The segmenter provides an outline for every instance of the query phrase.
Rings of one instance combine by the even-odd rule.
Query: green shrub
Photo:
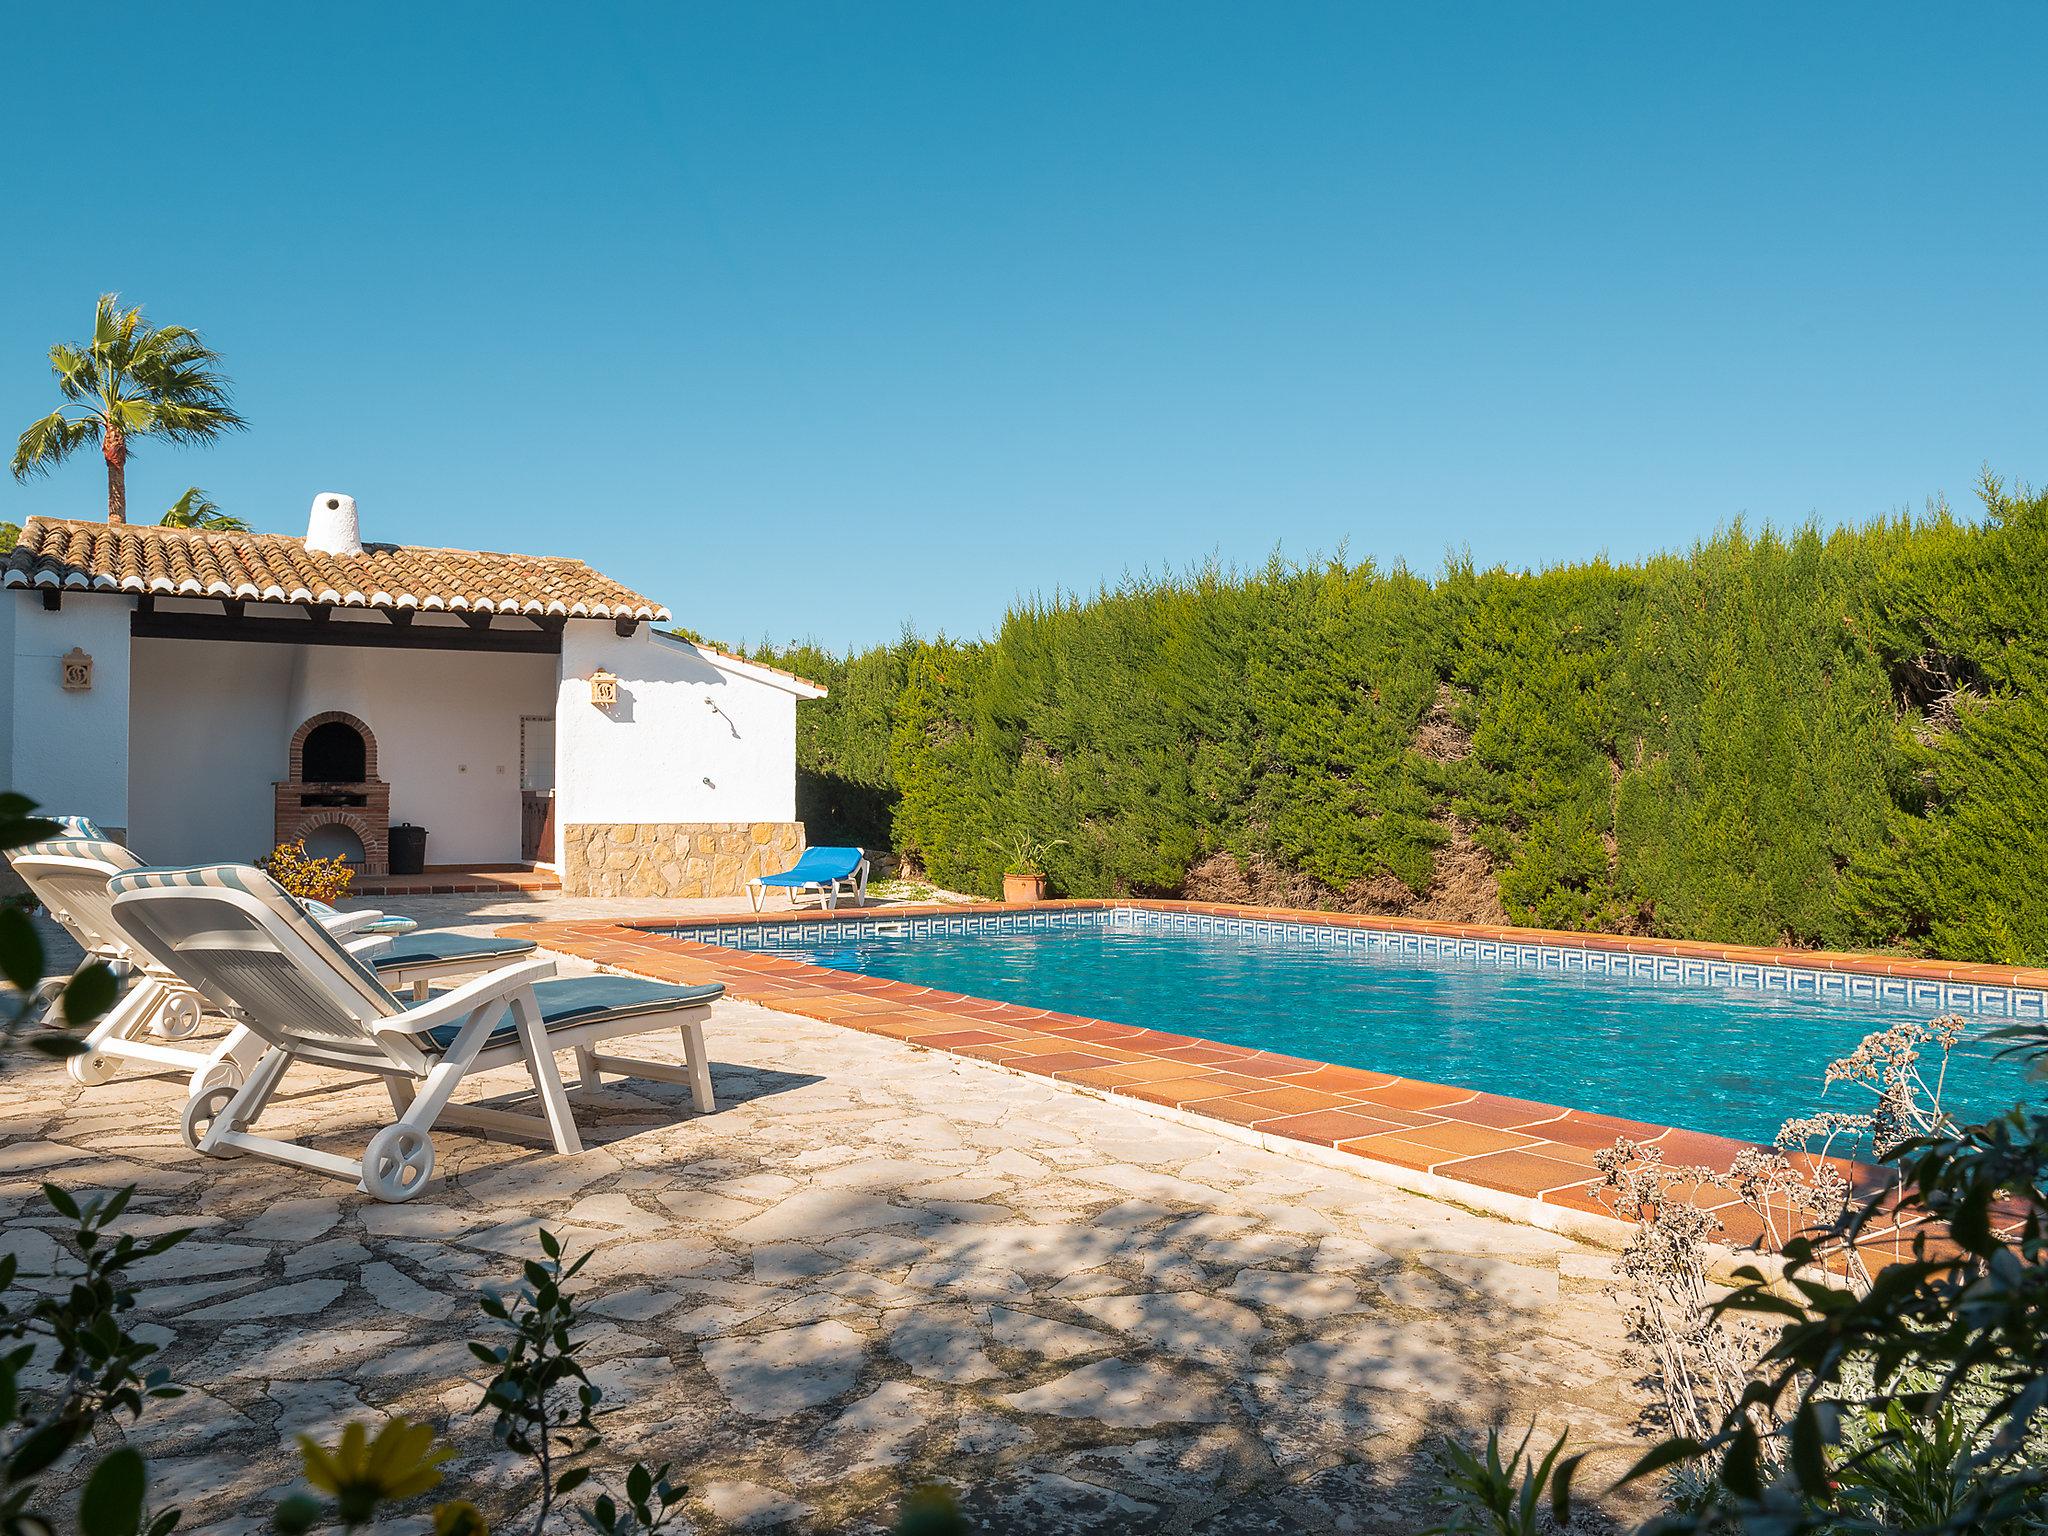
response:
[[[2048,499],[1986,483],[1982,523],[1935,511],[1828,534],[1730,531],[1689,551],[1624,567],[1597,560],[1524,575],[1454,561],[1434,580],[1369,564],[1196,571],[1018,607],[987,641],[905,640],[844,658],[807,648],[761,655],[833,688],[799,711],[800,804],[814,840],[896,847],[941,886],[996,895],[1004,846],[1020,838],[1055,845],[1046,874],[1067,895],[1180,895],[1193,868],[1220,852],[1258,863],[1332,903],[1394,905],[1437,886],[1447,843],[1482,849],[1502,907],[1516,923],[1774,945],[1901,946],[1964,960],[2048,961],[2048,723]]]
[[[1896,690],[1909,707],[1895,734],[1901,763],[1893,770],[1886,839],[1859,859],[1851,873],[1851,904],[1863,933],[1958,959],[2030,964],[2048,957],[2048,887],[2039,876],[2048,863],[2048,520],[2048,494],[2009,493],[1988,475],[1982,491],[1990,516],[1982,528],[1943,519],[1889,552],[1874,613],[1875,642],[1893,669]]]

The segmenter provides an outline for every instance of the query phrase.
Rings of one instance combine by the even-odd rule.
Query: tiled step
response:
[[[560,878],[551,870],[525,866],[431,866],[419,875],[358,876],[349,893],[354,898],[460,894],[489,894],[537,896],[561,892]]]

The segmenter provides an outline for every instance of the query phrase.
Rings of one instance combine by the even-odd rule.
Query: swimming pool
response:
[[[2046,999],[2036,990],[1344,926],[1126,908],[1085,908],[900,920],[850,919],[679,927],[678,935],[933,988],[1766,1143],[1786,1117],[1820,1108],[1867,1109],[1868,1092],[1842,1085],[1822,1096],[1823,1069],[1876,1029],[1954,1011],[1970,1024],[1949,1065],[1946,1104],[1957,1113],[1997,1112],[2031,1092],[2016,1066],[1994,1062],[1983,1032],[2015,1018],[2042,1018]]]

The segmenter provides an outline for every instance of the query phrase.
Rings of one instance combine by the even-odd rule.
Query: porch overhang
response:
[[[406,609],[372,609],[319,605],[254,604],[225,598],[216,605],[199,600],[182,600],[170,607],[149,594],[139,597],[130,619],[130,634],[136,638],[419,650],[443,650],[560,655],[567,617],[550,615],[442,614]]]

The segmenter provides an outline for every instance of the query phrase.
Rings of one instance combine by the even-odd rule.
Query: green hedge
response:
[[[832,698],[799,709],[800,807],[814,839],[896,847],[946,887],[994,894],[1006,843],[1022,833],[1049,842],[1053,888],[1066,894],[1176,894],[1219,853],[1328,905],[1387,908],[1438,890],[1451,843],[1482,849],[1501,908],[1513,922],[1751,943],[1908,947],[1960,959],[2048,962],[2048,496],[2008,493],[1987,478],[1983,520],[1960,521],[1943,510],[1830,534],[1732,531],[1689,552],[1620,568],[1599,561],[1524,575],[1455,563],[1434,581],[1368,564],[1197,573],[1014,610],[986,643],[915,639],[843,658],[805,647],[763,656],[830,685]]]

